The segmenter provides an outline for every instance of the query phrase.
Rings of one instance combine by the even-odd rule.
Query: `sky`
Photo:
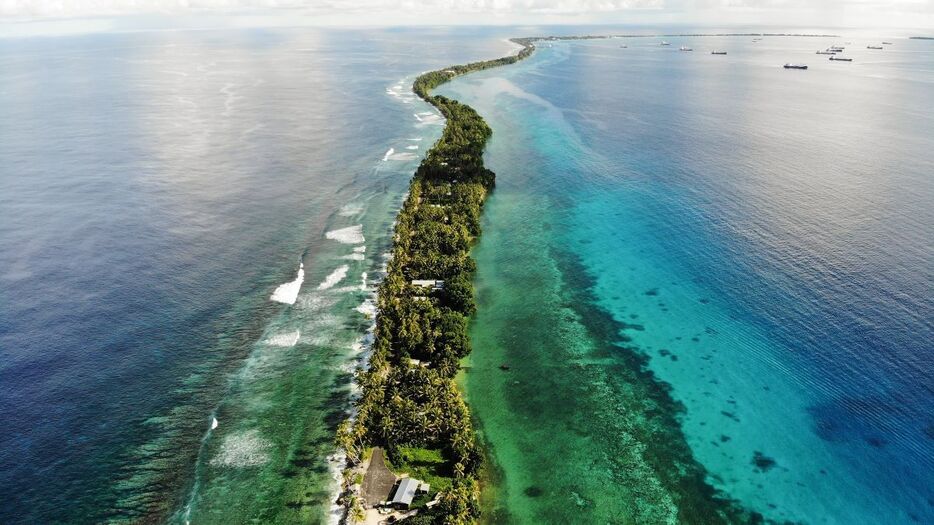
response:
[[[807,28],[900,29],[906,34],[934,34],[934,0],[0,0],[0,36],[48,32],[81,32],[114,29],[126,30],[183,27],[223,27],[305,25],[367,26],[372,25],[520,25],[525,24],[572,25],[645,24],[727,28],[731,27]]]

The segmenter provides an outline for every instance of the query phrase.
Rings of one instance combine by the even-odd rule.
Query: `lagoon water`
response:
[[[852,63],[834,63],[813,52],[835,43],[829,38],[670,38],[672,47],[660,47],[656,38],[553,43],[520,64],[465,77],[439,90],[474,106],[495,129],[486,162],[499,176],[485,212],[484,236],[476,249],[479,311],[471,332],[475,348],[464,380],[468,398],[495,465],[485,520],[497,523],[705,523],[756,519],[825,524],[934,523],[934,163],[934,48],[930,42],[898,40],[883,51],[868,51],[862,38],[851,42]],[[783,70],[784,62],[808,62],[809,71]]]
[[[351,372],[358,362],[372,307],[368,302],[388,245],[392,222],[420,155],[440,134],[442,120],[409,92],[417,72],[509,50],[500,37],[447,30],[341,32],[299,29],[159,32],[0,41],[0,438],[0,523],[196,522],[325,522],[335,483],[332,478],[333,428],[347,410]]]

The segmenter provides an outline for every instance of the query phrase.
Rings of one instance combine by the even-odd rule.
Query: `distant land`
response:
[[[566,36],[555,36],[524,38],[518,40],[543,41],[574,40],[605,39],[610,38],[648,38],[671,37],[740,37],[744,36],[759,37],[819,37],[840,38],[840,35],[830,34],[808,34],[786,33],[665,33],[661,34],[624,34],[602,35]],[[929,38],[927,37],[910,37],[913,38]]]
[[[911,36],[913,37],[909,37],[909,39],[926,40],[934,40],[934,37],[924,36]]]

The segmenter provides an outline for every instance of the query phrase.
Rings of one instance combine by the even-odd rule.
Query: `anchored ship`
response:
[[[786,69],[799,69],[804,70],[808,69],[808,66],[803,64],[794,64],[788,63],[783,66]]]

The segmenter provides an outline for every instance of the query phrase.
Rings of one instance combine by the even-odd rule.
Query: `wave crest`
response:
[[[363,244],[365,241],[362,225],[357,225],[327,232],[326,233],[326,239],[335,240],[344,244]]]
[[[302,284],[304,280],[304,273],[303,264],[300,265],[296,278],[292,281],[279,285],[270,297],[270,300],[286,304],[294,304],[296,300]]]

